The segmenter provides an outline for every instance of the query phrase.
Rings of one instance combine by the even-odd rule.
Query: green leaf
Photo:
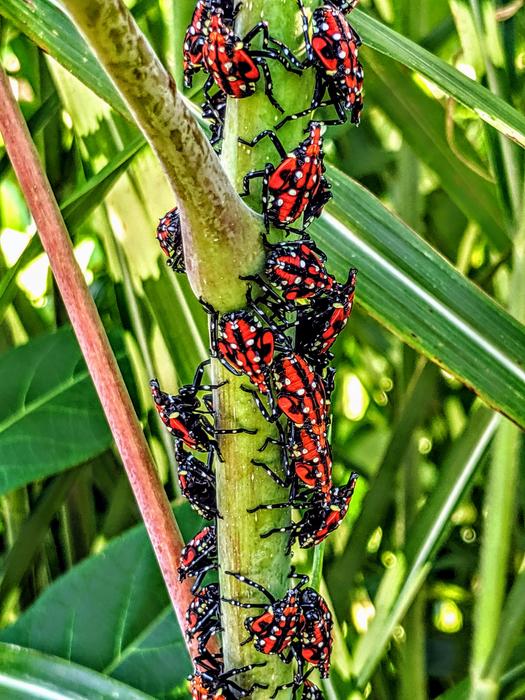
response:
[[[112,437],[75,337],[69,327],[57,332],[32,339],[29,343],[8,352],[0,357],[0,384],[2,388],[2,401],[0,405],[0,494],[76,465],[101,453],[112,444]],[[129,374],[126,352],[121,335],[114,335],[113,339],[116,358],[123,364],[124,374]]]
[[[361,36],[365,45],[370,47],[403,64],[429,79],[445,92],[462,104],[472,109],[480,118],[525,148],[525,117],[505,101],[414,42],[391,29],[379,21],[359,10],[354,10],[352,14],[352,24]]]
[[[498,194],[495,186],[469,167],[454,153],[446,139],[446,111],[433,99],[424,94],[420,87],[407,75],[407,71],[375,52],[367,51],[365,64],[367,94],[389,118],[401,132],[405,141],[411,146],[417,156],[439,176],[442,187],[465,215],[478,223],[484,236],[501,252],[509,250],[511,243],[498,202]],[[454,137],[457,148],[479,170],[483,171],[483,167],[460,127],[456,125]],[[388,92],[389,100],[383,99]]]
[[[69,698],[79,700],[111,700],[115,699],[130,700],[152,700],[151,696],[146,695],[128,686],[78,665],[31,650],[7,644],[0,644],[0,694],[7,700],[21,700],[25,698],[29,700],[65,700]]]
[[[143,526],[137,526],[106,546],[102,552],[80,563],[46,589],[33,605],[25,611],[14,625],[0,633],[0,639],[64,658],[112,676],[158,698],[163,697],[175,689],[184,686],[187,674],[191,672],[191,666],[178,624],[170,606],[165,587],[150,543]],[[174,512],[186,538],[195,534],[200,521],[186,503]]]
[[[395,216],[371,193],[330,165],[327,171],[333,186],[334,198],[322,219],[312,227],[339,276],[346,277],[351,264],[359,269],[357,300],[368,312],[410,345],[427,356],[475,391],[490,406],[510,417],[521,426],[525,426],[525,372],[523,368],[523,348],[525,344],[525,328],[455,269],[402,221]]]

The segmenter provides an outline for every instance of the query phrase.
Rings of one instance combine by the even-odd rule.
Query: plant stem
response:
[[[257,451],[267,437],[278,438],[278,432],[259,413],[251,396],[240,390],[240,382],[216,362],[213,381],[230,380],[218,393],[217,407],[221,426],[258,428],[256,437],[239,435],[224,438],[220,444],[226,461],[216,467],[219,511],[222,517],[218,523],[218,537],[221,593],[224,597],[237,600],[262,602],[262,595],[224,572],[229,571],[238,572],[265,586],[275,597],[281,597],[289,585],[290,558],[283,553],[287,535],[276,535],[262,540],[260,535],[271,528],[282,527],[290,522],[290,509],[246,513],[246,509],[265,503],[285,502],[289,493],[276,485],[262,469],[251,464],[252,459],[265,462],[275,472],[282,474],[280,449],[271,446],[262,453]],[[242,178],[249,171],[263,167],[266,162],[278,163],[280,159],[271,143],[264,141],[253,149],[239,145],[238,138],[251,139],[264,129],[271,128],[281,117],[260,88],[254,96],[246,100],[229,100],[227,114],[222,159],[225,169],[236,190],[242,190]],[[251,644],[240,646],[248,634],[243,624],[248,612],[226,603],[222,605],[223,647],[226,669],[256,662],[268,662],[264,668],[254,670],[245,678],[246,685],[255,681],[270,684],[270,689],[254,691],[253,698],[268,699],[275,686],[290,682],[292,675],[291,665],[284,665],[278,657],[259,654]],[[244,4],[236,24],[236,33],[241,37],[261,19],[268,22],[271,34],[295,50],[301,42],[297,6],[294,0],[277,3],[254,0]],[[313,85],[313,76],[308,73],[299,77],[288,72],[276,61],[268,61],[276,98],[289,113],[306,108]],[[305,125],[303,119],[284,128],[278,133],[286,148],[294,148],[304,137],[302,131]],[[236,299],[238,309],[247,305],[244,294]],[[260,195],[250,199],[260,211]],[[290,697],[290,692],[281,691],[279,698]],[[235,269],[238,260],[237,255],[229,266]]]
[[[10,90],[6,74],[0,68],[0,130],[10,159],[48,255],[51,267],[120,454],[152,544],[177,616],[182,626],[187,606],[192,597],[189,582],[183,585],[178,581],[177,568],[183,543],[139,423],[97,311],[81,271],[75,259],[72,246],[55,198],[43,171],[20,110]]]

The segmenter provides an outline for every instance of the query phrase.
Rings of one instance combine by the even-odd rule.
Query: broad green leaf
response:
[[[333,186],[334,198],[320,222],[313,226],[314,234],[321,242],[338,275],[345,279],[351,264],[359,269],[357,300],[369,313],[413,347],[427,356],[475,391],[490,406],[509,416],[521,426],[525,426],[525,371],[523,367],[523,348],[525,344],[525,328],[455,269],[404,223],[385,208],[375,196],[332,166],[326,171]]]
[[[401,132],[405,141],[411,146],[417,156],[439,176],[442,187],[465,215],[478,223],[484,236],[501,252],[508,251],[511,243],[498,202],[498,194],[495,186],[465,164],[452,150],[446,138],[446,117],[444,109],[438,103],[423,92],[401,67],[370,50],[366,55],[367,94],[389,118]],[[480,170],[484,170],[460,127],[456,126],[454,136],[457,149]],[[388,91],[389,100],[382,99]]]
[[[397,61],[426,77],[440,88],[447,94],[474,111],[479,117],[505,135],[525,148],[525,117],[505,101],[414,42],[391,29],[387,26],[360,10],[355,10],[352,14],[352,24],[362,37],[364,44]]]
[[[188,655],[147,535],[143,526],[138,526],[109,543],[102,552],[80,563],[46,589],[33,605],[10,627],[0,633],[0,639],[64,658],[104,673],[160,698],[185,685],[185,679],[191,668]],[[196,533],[200,521],[185,503],[174,511],[186,539]]]
[[[76,465],[101,453],[112,444],[112,437],[90,377],[74,335],[69,327],[57,332],[32,339],[29,343],[8,352],[0,357],[0,384],[2,388],[2,400],[0,404],[0,494],[13,489]],[[113,338],[116,357],[123,367],[124,373],[128,373],[127,355],[121,336],[116,334]]]
[[[153,700],[152,696],[147,695],[119,682],[83,667],[39,652],[8,644],[0,644],[0,695],[7,700],[68,700]]]
[[[406,558],[406,574],[398,594],[391,597],[389,613],[382,616],[380,623],[372,624],[367,632],[359,641],[355,653],[354,673],[359,687],[364,688],[379,661],[396,625],[400,623],[430,570],[430,563],[438,548],[443,542],[451,528],[450,518],[468,489],[497,428],[500,417],[480,406],[473,414],[461,440],[455,443],[443,466],[437,486],[417,517],[414,527],[410,532],[404,554]]]
[[[352,12],[352,22],[361,35],[365,44],[411,68],[431,80],[445,92],[476,112],[482,119],[521,145],[525,147],[525,117],[504,101],[476,82],[468,78],[439,58],[360,10]],[[119,112],[127,116],[126,107],[97,61],[67,17],[48,0],[32,0],[31,4],[19,0],[0,0],[0,13],[9,19],[16,26]]]

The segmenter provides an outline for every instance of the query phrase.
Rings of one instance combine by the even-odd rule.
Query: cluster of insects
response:
[[[332,346],[347,323],[353,307],[357,270],[351,269],[345,282],[337,281],[326,268],[326,256],[306,233],[307,226],[320,214],[332,195],[323,162],[323,132],[326,124],[359,123],[362,106],[363,71],[357,55],[361,41],[346,17],[359,0],[326,0],[308,16],[302,0],[296,0],[301,17],[306,54],[301,62],[284,43],[272,36],[266,22],[260,21],[242,38],[235,31],[235,20],[241,5],[229,0],[198,0],[185,37],[183,50],[185,83],[188,88],[198,73],[205,73],[203,116],[210,121],[211,143],[220,151],[227,100],[250,98],[260,81],[270,103],[283,115],[273,130],[264,130],[245,145],[253,149],[263,138],[272,141],[280,160],[245,174],[241,196],[248,196],[253,179],[262,179],[261,208],[264,224],[265,265],[258,275],[250,277],[245,309],[221,314],[201,300],[210,317],[211,355],[234,374],[248,380],[243,387],[265,418],[276,426],[278,437],[264,441],[253,464],[289,492],[284,503],[261,504],[250,511],[293,507],[303,512],[300,519],[284,527],[262,533],[262,538],[287,532],[287,553],[296,541],[302,549],[321,544],[344,520],[358,479],[353,472],[345,485],[332,483],[332,455],[329,438],[331,397],[336,371],[330,366]],[[249,696],[259,684],[245,690],[235,679],[254,665],[225,671],[221,654],[209,649],[211,638],[221,630],[219,584],[202,585],[207,573],[217,568],[216,519],[221,517],[217,509],[214,462],[223,460],[217,436],[251,431],[241,426],[217,427],[211,393],[218,386],[202,383],[208,360],[199,366],[192,383],[181,387],[175,396],[164,392],[154,378],[150,387],[159,416],[174,439],[180,489],[195,510],[209,522],[183,549],[179,570],[180,580],[192,577],[194,598],[187,612],[187,636],[197,644],[190,690],[194,700],[232,699]],[[291,688],[295,699],[318,700],[324,696],[308,676],[316,669],[322,678],[328,677],[332,644],[332,617],[324,599],[309,585],[307,576],[289,575],[298,580],[279,600],[260,584],[237,572],[224,572],[258,591],[265,599],[259,603],[222,599],[223,603],[261,611],[245,620],[248,639],[262,655],[276,654],[286,663],[295,662],[293,682],[274,690],[273,697],[284,687]],[[310,106],[300,112],[286,115],[273,94],[272,66],[276,61],[293,73],[315,70],[315,85]],[[180,220],[177,207],[160,219],[156,237],[174,272],[185,272]],[[334,118],[309,121],[304,140],[289,153],[285,150],[276,132],[288,121],[305,117],[318,107],[334,107]],[[264,461],[264,451],[271,442],[282,449],[282,469],[279,474]],[[272,227],[296,238],[270,244],[268,233]],[[252,45],[258,36],[260,49]]]

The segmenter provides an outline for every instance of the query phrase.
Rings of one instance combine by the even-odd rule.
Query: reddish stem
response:
[[[82,273],[75,259],[70,239],[56,201],[17,103],[10,89],[7,77],[0,65],[0,130],[10,159],[35,222],[60,292],[105,413],[157,558],[163,577],[182,630],[185,630],[185,612],[193,596],[190,591],[191,581],[179,583],[177,571],[181,550],[184,544],[125,385],[94,303]]]

